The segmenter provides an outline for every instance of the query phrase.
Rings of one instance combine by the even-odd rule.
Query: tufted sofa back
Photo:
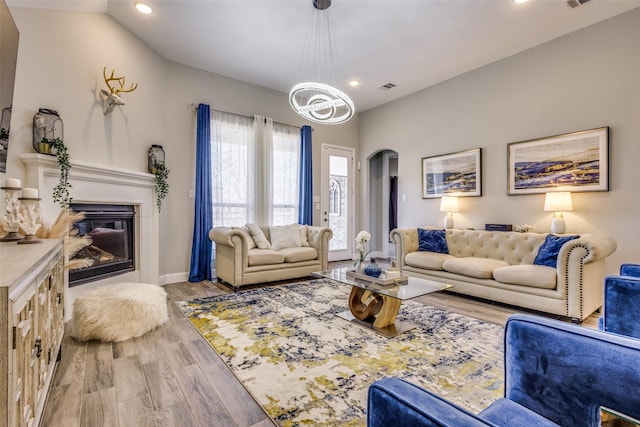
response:
[[[511,265],[528,264],[533,264],[539,248],[544,241],[547,234],[475,230],[450,229],[445,231],[449,254],[458,257],[468,257],[491,258],[505,261]]]

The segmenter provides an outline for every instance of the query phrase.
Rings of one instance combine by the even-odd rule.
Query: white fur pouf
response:
[[[140,336],[167,321],[168,317],[166,301],[166,291],[161,287],[156,285],[140,283],[118,283],[103,286],[89,291],[75,300],[73,307],[73,317],[71,323],[72,337],[80,341],[95,340],[105,342],[117,342]]]

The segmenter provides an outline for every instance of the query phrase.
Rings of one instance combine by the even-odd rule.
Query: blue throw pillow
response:
[[[431,229],[427,230],[418,228],[419,246],[419,251],[427,251],[448,254],[448,248],[446,240],[446,231],[443,229]]]
[[[538,252],[534,261],[534,264],[547,266],[556,268],[557,264],[557,256],[562,246],[568,241],[579,238],[579,235],[567,236],[557,236],[549,233],[545,239],[544,243],[539,247]]]

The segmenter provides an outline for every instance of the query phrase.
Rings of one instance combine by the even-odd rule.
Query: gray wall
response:
[[[615,273],[622,262],[640,262],[639,228],[640,192],[638,177],[640,148],[640,8],[487,66],[377,108],[360,114],[360,138],[361,160],[382,149],[393,149],[398,152],[399,200],[399,226],[442,225],[443,213],[439,212],[439,199],[421,199],[421,158],[481,147],[483,164],[483,197],[460,198],[460,213],[454,214],[457,228],[484,228],[485,223],[530,224],[538,231],[548,232],[552,213],[543,211],[544,195],[507,196],[507,143],[606,126],[610,126],[610,192],[573,193],[574,211],[565,214],[568,231],[577,233],[596,232],[613,236],[618,241],[618,250],[607,262],[608,273]],[[361,189],[366,199],[368,182],[362,181]],[[406,202],[401,202],[403,193],[408,197]]]
[[[188,198],[189,190],[194,188],[195,154],[195,111],[186,104],[203,102],[210,104],[211,108],[250,116],[257,114],[272,117],[274,121],[299,126],[307,123],[290,109],[286,94],[177,64],[166,60],[105,14],[69,12],[20,8],[11,8],[20,36],[10,147],[7,162],[7,174],[0,174],[0,183],[7,177],[21,178],[25,187],[25,169],[19,158],[20,153],[32,152],[32,119],[38,108],[45,107],[57,110],[64,121],[64,138],[72,159],[142,172],[147,172],[147,150],[150,144],[161,144],[165,148],[168,167],[171,171],[169,179],[170,189],[160,216],[160,275],[163,282],[184,280],[189,266],[194,210],[194,200]],[[314,125],[314,195],[320,195],[320,145],[324,143],[353,147],[358,144],[358,118],[340,126]],[[110,119],[102,114],[100,89],[105,86],[101,72],[104,66],[126,75],[127,81],[139,83],[136,92],[121,94],[127,105],[115,109]],[[320,216],[314,210],[314,223],[320,222]],[[50,223],[56,218],[44,218]]]

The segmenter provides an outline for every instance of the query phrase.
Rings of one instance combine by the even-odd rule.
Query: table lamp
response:
[[[571,192],[550,192],[550,193],[546,193],[545,198],[544,211],[553,211],[554,213],[551,224],[551,233],[562,234],[566,232],[566,226],[562,211],[573,211]]]
[[[440,211],[447,213],[444,220],[444,228],[449,229],[453,228],[454,224],[454,220],[452,214],[454,212],[458,212],[458,198],[455,196],[443,196],[441,199]]]

